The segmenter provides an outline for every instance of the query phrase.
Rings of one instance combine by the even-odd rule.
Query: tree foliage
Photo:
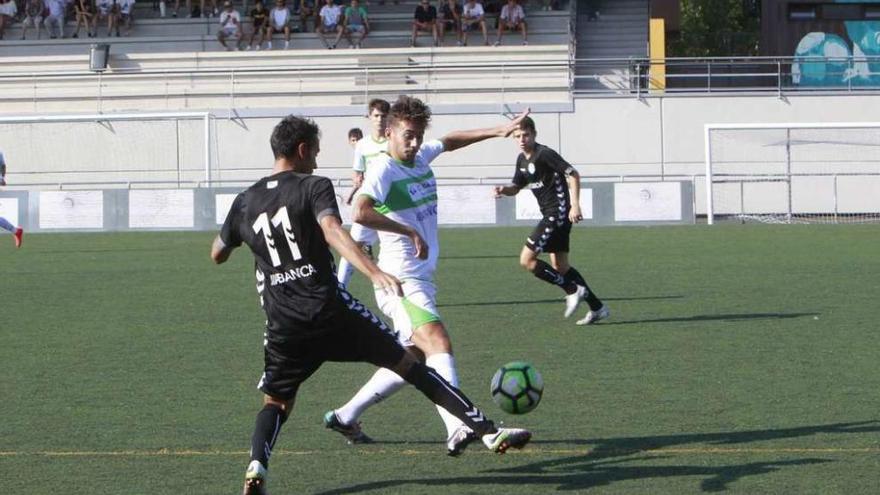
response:
[[[754,2],[741,0],[681,0],[681,24],[680,37],[670,43],[670,55],[678,57],[717,57],[758,55],[759,21],[753,10]]]

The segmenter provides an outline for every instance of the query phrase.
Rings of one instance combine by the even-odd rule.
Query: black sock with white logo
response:
[[[576,286],[574,282],[567,280],[556,270],[549,264],[538,258],[532,274],[536,277],[546,282],[560,287],[568,294],[573,294],[576,290]]]
[[[403,378],[414,386],[435,404],[442,407],[469,427],[480,436],[497,431],[492,421],[486,418],[480,410],[459,390],[450,384],[433,369],[417,361]]]
[[[585,300],[592,311],[598,311],[603,305],[602,301],[598,298],[578,271],[574,267],[570,267],[564,276],[565,280],[585,287],[588,290],[585,296]]]
[[[264,467],[268,468],[268,461],[281,427],[286,420],[286,416],[281,408],[273,404],[266,404],[257,416],[252,438],[251,453],[251,460],[258,460]]]

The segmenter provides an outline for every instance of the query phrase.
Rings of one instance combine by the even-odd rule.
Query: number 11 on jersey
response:
[[[254,232],[258,234],[262,233],[268,249],[273,266],[277,267],[281,265],[281,261],[280,256],[276,248],[272,231],[271,226],[277,227],[281,226],[294,261],[296,261],[302,258],[301,254],[295,239],[291,223],[286,206],[278,210],[272,218],[270,227],[268,214],[265,211],[258,216],[252,227]]]

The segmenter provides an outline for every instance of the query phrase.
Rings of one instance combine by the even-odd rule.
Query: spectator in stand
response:
[[[467,44],[468,32],[478,28],[482,31],[484,45],[488,45],[488,40],[486,24],[484,19],[485,13],[482,4],[472,0],[467,0],[463,8],[462,19],[462,43],[466,46]]]
[[[360,5],[359,0],[351,0],[350,6],[345,9],[343,24],[345,34],[350,45],[359,50],[364,39],[370,31],[368,15],[366,8]],[[353,41],[352,36],[353,34],[356,41]]]
[[[272,38],[275,33],[283,33],[285,37],[284,46],[285,50],[289,48],[291,33],[289,24],[291,16],[290,12],[285,5],[285,0],[276,0],[275,7],[270,11],[268,19],[269,23],[266,29],[267,49],[272,49]]]
[[[41,39],[41,28],[43,28],[43,19],[44,5],[43,0],[27,0],[25,8],[25,17],[22,23],[22,33],[21,38],[22,40],[26,39],[26,33],[29,27],[34,27],[37,32],[37,39]]]
[[[131,32],[133,19],[133,11],[136,0],[118,0],[119,4],[119,16],[116,29],[116,36],[120,37],[119,27],[120,23],[124,28],[124,32],[125,36],[129,36]]]
[[[411,43],[411,47],[416,47],[416,39],[420,31],[431,32],[433,37],[434,46],[438,46],[437,11],[435,7],[429,4],[429,0],[421,0],[415,9],[412,27]]]
[[[438,22],[439,38],[439,43],[442,47],[446,31],[455,31],[457,43],[460,47],[462,34],[461,25],[461,17],[463,10],[461,5],[455,0],[447,0],[442,5],[438,13],[439,18]]]
[[[220,28],[217,35],[219,43],[228,51],[238,50],[242,35],[240,14],[233,8],[231,1],[227,0],[223,4],[223,9],[219,16]],[[226,40],[229,38],[233,38],[235,42],[234,46],[227,45]]]
[[[3,39],[6,26],[11,25],[18,11],[18,9],[15,0],[0,0],[0,40]]]
[[[247,49],[252,50],[250,49],[260,50],[266,37],[266,29],[268,25],[268,12],[265,8],[261,0],[256,0],[254,8],[250,11],[250,16],[252,20],[253,30],[248,41]],[[254,45],[254,40],[258,40],[256,45]]]
[[[72,38],[78,38],[80,27],[84,27],[86,31],[87,37],[93,37],[91,30],[92,19],[95,14],[95,8],[91,0],[75,0],[74,6],[76,23],[75,31],[72,35]]]
[[[64,0],[45,0],[45,6],[48,11],[48,15],[45,16],[44,23],[51,39],[64,38],[64,26],[66,11],[66,4]]]
[[[100,20],[106,19],[107,23],[107,35],[110,36],[117,24],[119,15],[119,6],[116,0],[97,0],[97,12],[93,19],[93,27],[92,31],[96,37],[97,35],[97,25]]]
[[[527,28],[524,11],[521,5],[515,0],[508,0],[501,10],[499,17],[497,36],[495,47],[501,44],[502,35],[505,30],[514,31],[520,30],[522,37],[522,44],[527,46]]]
[[[299,5],[299,14],[301,25],[301,32],[308,32],[308,21],[311,16],[313,19],[313,30],[316,32],[319,24],[319,18],[317,15],[317,10],[315,4],[315,0],[300,0]]]
[[[319,12],[320,20],[317,31],[322,42],[328,49],[335,49],[343,34],[343,26],[341,22],[342,11],[339,5],[334,4],[333,0],[325,0],[325,4]],[[332,44],[328,44],[325,38],[325,34],[336,31],[336,37]]]
[[[200,0],[200,10],[203,17],[209,18],[213,16],[219,14],[219,10],[217,6],[216,0]],[[206,3],[209,4],[206,10]]]

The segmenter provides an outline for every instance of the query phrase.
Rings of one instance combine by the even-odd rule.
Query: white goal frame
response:
[[[710,226],[714,223],[713,184],[711,133],[716,130],[760,130],[767,129],[780,130],[803,129],[873,129],[880,128],[880,122],[832,122],[814,123],[720,123],[704,124],[705,181],[707,222]],[[790,145],[786,145],[786,175],[790,178],[791,157],[790,152]],[[788,192],[788,215],[791,216],[791,187],[789,183]]]
[[[0,124],[31,123],[95,122],[120,121],[169,120],[202,120],[204,128],[204,143],[203,152],[205,181],[207,186],[211,187],[211,149],[212,137],[211,121],[215,116],[209,112],[144,112],[142,113],[83,114],[22,115],[0,116]]]

